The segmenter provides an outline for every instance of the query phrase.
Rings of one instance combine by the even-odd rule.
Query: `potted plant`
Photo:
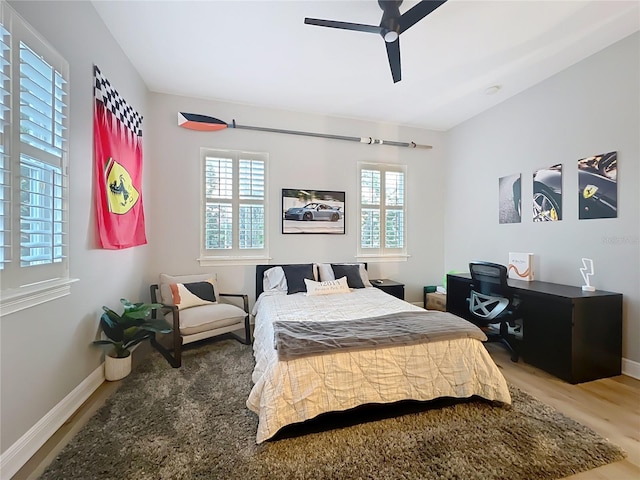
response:
[[[105,378],[110,381],[118,380],[127,376],[131,370],[131,348],[151,336],[156,332],[168,333],[173,330],[163,318],[150,318],[151,311],[163,305],[155,303],[132,303],[125,299],[121,299],[124,309],[123,313],[119,314],[106,306],[102,307],[104,311],[100,320],[101,327],[107,339],[96,340],[92,344],[101,345],[109,345],[113,347],[105,356]]]

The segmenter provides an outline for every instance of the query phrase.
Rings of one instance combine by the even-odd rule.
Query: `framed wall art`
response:
[[[282,234],[345,234],[345,192],[307,189],[282,189]]]
[[[579,219],[617,218],[617,152],[614,151],[585,158],[578,160],[578,193]]]
[[[521,174],[514,174],[512,175],[499,178],[498,186],[499,190],[499,224],[516,223],[521,223]]]
[[[533,177],[533,222],[559,221],[562,220],[562,164],[557,164],[546,168],[540,169],[534,172]]]

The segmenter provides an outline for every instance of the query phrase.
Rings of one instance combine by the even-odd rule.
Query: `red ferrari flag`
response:
[[[146,240],[141,186],[142,182],[142,117],[123,99],[102,74],[97,66],[94,66],[94,86],[95,98],[94,121],[94,148],[95,166],[94,171],[96,216],[100,246],[106,249],[122,249],[145,244]]]

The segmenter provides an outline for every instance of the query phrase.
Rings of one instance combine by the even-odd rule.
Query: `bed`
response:
[[[465,398],[476,396],[503,404],[510,404],[511,400],[506,381],[482,344],[484,334],[472,324],[448,313],[427,311],[370,286],[363,265],[349,266],[350,283],[346,284],[348,277],[335,265],[334,280],[327,279],[327,271],[331,272],[332,264],[295,264],[291,265],[258,265],[256,269],[256,302],[252,312],[255,318],[254,345],[255,367],[252,376],[253,385],[246,403],[247,407],[258,415],[257,444],[269,439],[285,426],[306,421],[324,413],[344,411],[366,404],[385,404],[406,400],[427,401],[442,397]],[[417,325],[451,323],[464,328],[470,326],[470,333],[454,338],[429,333],[412,337],[370,338],[369,343],[343,346],[328,342],[331,348],[317,352],[311,347],[307,353],[305,343],[290,355],[286,355],[279,335],[291,333],[288,326],[322,329],[326,326],[336,329],[348,324],[367,325],[397,317],[408,317]],[[303,284],[293,275],[283,275],[284,270],[294,271],[302,265],[305,271],[312,265],[312,277],[307,273]],[[325,294],[316,294],[321,284],[333,284],[333,291]],[[352,334],[346,336],[353,340]]]

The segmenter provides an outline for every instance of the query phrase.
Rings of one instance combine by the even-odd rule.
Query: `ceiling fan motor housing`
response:
[[[377,33],[381,35],[385,42],[390,67],[394,83],[400,82],[401,78],[399,35],[408,29],[446,2],[448,0],[422,0],[402,15],[399,10],[402,0],[377,0],[383,14],[379,26],[329,20],[305,18],[305,24],[371,33]]]

